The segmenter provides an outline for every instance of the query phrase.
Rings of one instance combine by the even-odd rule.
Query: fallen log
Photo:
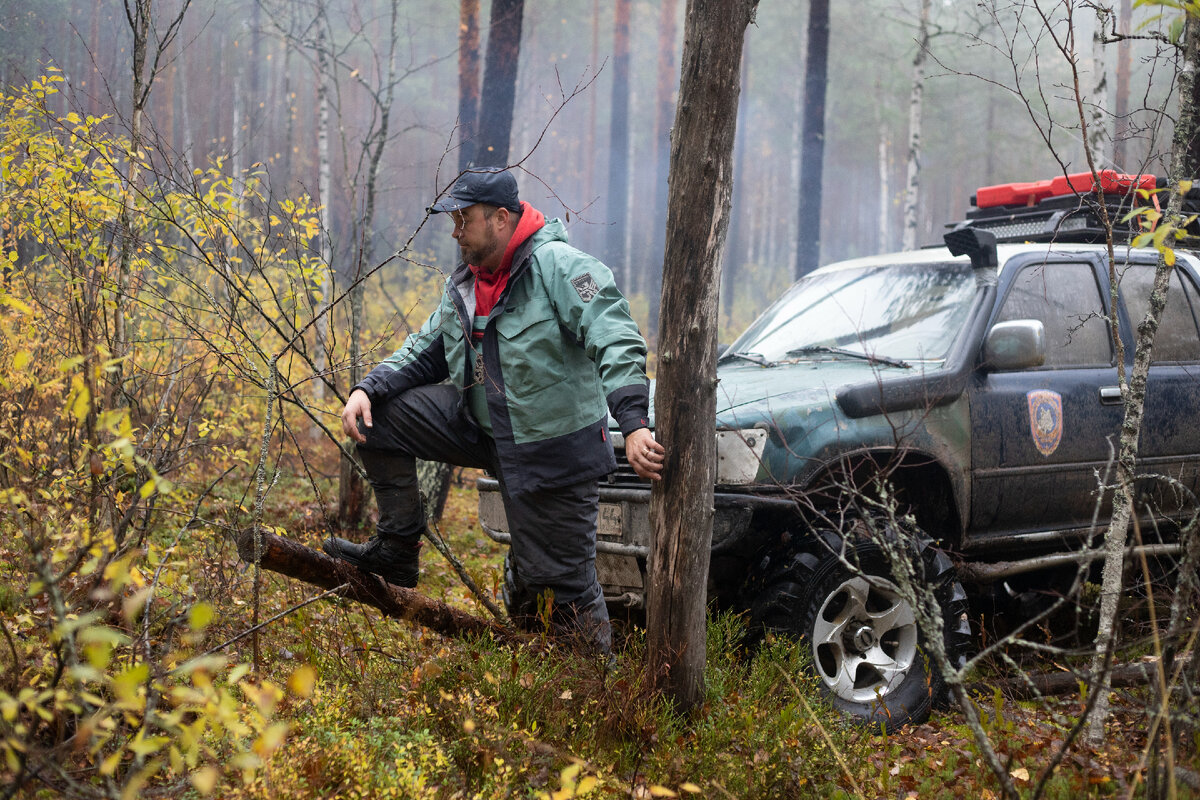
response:
[[[988,693],[998,688],[1004,696],[1013,700],[1031,699],[1039,695],[1058,695],[1078,692],[1081,683],[1088,684],[1089,676],[1086,671],[1074,672],[1063,671],[1048,673],[1031,673],[1023,677],[1009,678],[972,684],[973,691]],[[1112,688],[1119,688],[1149,684],[1157,680],[1157,665],[1151,662],[1132,664],[1116,665],[1112,668],[1111,683]]]
[[[490,634],[499,641],[514,642],[528,641],[528,635],[485,618],[475,616],[424,595],[415,590],[396,586],[338,559],[289,539],[261,530],[258,538],[252,529],[240,531],[236,540],[239,556],[249,564],[255,563],[256,538],[260,541],[259,564],[263,568],[327,590],[346,585],[337,595],[377,608],[387,616],[412,622],[449,637],[468,638]]]

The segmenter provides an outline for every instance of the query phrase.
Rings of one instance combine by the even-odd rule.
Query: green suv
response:
[[[891,728],[924,718],[946,690],[925,655],[914,611],[897,590],[885,551],[888,540],[903,541],[921,578],[934,592],[944,620],[943,643],[953,662],[962,664],[973,646],[964,581],[1000,593],[1019,594],[1049,563],[1077,563],[1090,535],[1103,530],[1109,504],[1098,504],[1099,489],[1115,451],[1124,413],[1109,315],[1117,315],[1128,366],[1133,362],[1135,326],[1146,314],[1158,252],[1121,245],[1115,251],[1120,294],[1111,305],[1108,253],[1087,195],[1091,174],[979,190],[970,216],[946,235],[947,246],[857,259],[826,266],[801,279],[760,316],[719,358],[716,427],[718,462],[708,599],[714,606],[747,611],[753,629],[793,635],[811,649],[812,667],[835,707],[854,717]],[[1151,368],[1140,449],[1139,513],[1158,522],[1141,530],[1169,530],[1167,523],[1192,510],[1181,498],[1198,489],[1200,451],[1200,259],[1179,250]],[[622,460],[622,439],[613,431],[620,469],[602,484],[597,566],[611,609],[639,609],[644,602],[649,535],[649,487]],[[495,481],[480,481],[480,524],[498,542],[508,538]],[[1104,174],[1112,213],[1128,208],[1133,190],[1155,179]],[[879,517],[880,497],[889,498],[898,515]],[[1171,552],[1170,538],[1147,544],[1153,552]]]

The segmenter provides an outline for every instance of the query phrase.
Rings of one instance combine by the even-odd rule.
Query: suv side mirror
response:
[[[1026,319],[996,323],[987,334],[983,348],[983,359],[985,368],[1002,371],[1022,369],[1040,366],[1045,363],[1046,352],[1044,326],[1040,320]]]

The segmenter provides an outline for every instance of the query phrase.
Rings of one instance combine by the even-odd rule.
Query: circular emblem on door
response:
[[[1061,395],[1055,392],[1046,390],[1035,390],[1027,393],[1027,400],[1032,438],[1039,452],[1046,456],[1051,455],[1057,448],[1061,441],[1063,426],[1062,403]]]

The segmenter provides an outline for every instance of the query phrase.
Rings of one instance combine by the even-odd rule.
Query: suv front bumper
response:
[[[596,563],[597,575],[609,606],[639,609],[644,607],[646,566],[650,551],[651,527],[649,517],[651,491],[649,486],[627,485],[615,486],[601,483],[597,524]],[[769,497],[740,492],[715,492],[714,497],[713,554],[745,540],[755,509],[768,508],[791,512],[796,506],[791,500],[778,496]],[[494,478],[487,477],[476,480],[479,493],[479,521],[482,529],[494,541],[505,544],[510,543],[510,534],[498,483]]]

